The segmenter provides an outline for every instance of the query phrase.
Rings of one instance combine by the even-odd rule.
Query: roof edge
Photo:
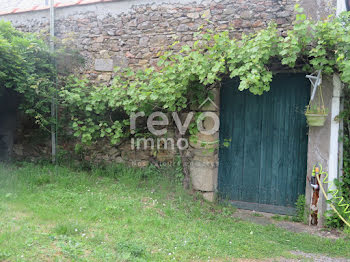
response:
[[[74,6],[81,5],[85,5],[97,3],[106,2],[111,2],[116,0],[77,0],[75,1],[71,1],[73,2],[63,4],[59,2],[54,4],[54,7],[57,8],[61,8]],[[11,11],[4,12],[0,12],[0,16],[23,13],[36,11],[49,10],[50,8],[49,6],[41,7],[37,5],[29,9],[22,9],[16,8]]]

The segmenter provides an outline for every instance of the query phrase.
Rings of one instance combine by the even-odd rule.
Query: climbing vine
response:
[[[315,22],[307,19],[300,7],[296,5],[296,18],[291,29],[287,31],[286,37],[281,35],[275,23],[271,22],[267,28],[256,33],[247,35],[243,34],[240,40],[230,38],[228,31],[220,32],[202,29],[194,35],[196,40],[191,46],[187,45],[182,46],[179,51],[174,50],[165,52],[160,56],[157,68],[151,67],[136,71],[129,68],[121,70],[117,68],[113,83],[109,86],[101,86],[91,85],[86,81],[75,78],[71,78],[61,92],[61,97],[72,113],[73,127],[76,135],[82,138],[83,142],[93,141],[99,137],[109,137],[111,142],[115,144],[123,137],[128,135],[128,115],[137,112],[144,111],[147,115],[156,110],[176,112],[186,111],[190,104],[200,104],[213,87],[217,87],[224,77],[238,77],[240,81],[239,90],[248,90],[254,94],[259,95],[269,90],[273,74],[273,67],[276,63],[283,67],[303,70],[308,73],[314,70],[322,69],[325,74],[339,73],[343,82],[350,83],[350,62],[348,53],[350,49],[349,14],[345,13],[337,18],[330,16],[327,20]]]

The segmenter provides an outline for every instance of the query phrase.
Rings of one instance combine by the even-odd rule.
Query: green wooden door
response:
[[[309,100],[310,85],[304,74],[279,74],[274,77],[271,86],[271,90],[260,96],[253,95],[248,91],[241,91],[237,89],[239,82],[235,80],[230,80],[224,83],[221,90],[220,115],[220,138],[221,144],[229,140],[231,144],[227,147],[220,147],[219,158],[219,177],[218,185],[221,196],[232,201],[234,205],[243,208],[285,214],[292,214],[298,195],[304,194],[305,188],[307,157],[307,129],[306,120],[303,112]]]

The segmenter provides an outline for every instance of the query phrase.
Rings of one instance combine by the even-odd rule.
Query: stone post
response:
[[[322,88],[325,107],[329,109],[329,114],[323,127],[309,127],[308,143],[307,175],[310,179],[314,165],[318,164],[322,165],[322,171],[329,173],[331,170],[331,173],[338,170],[337,163],[337,156],[337,152],[333,152],[331,153],[332,148],[336,148],[336,151],[338,150],[338,139],[332,139],[332,124],[335,125],[334,115],[334,111],[335,109],[334,104],[339,97],[338,92],[334,92],[337,76],[332,77],[324,77],[322,85]],[[326,199],[320,190],[317,206],[312,207],[318,211],[318,221],[317,226],[324,226],[324,214],[327,209]],[[307,179],[306,186],[306,207],[309,211],[310,209],[312,198],[312,189]],[[336,160],[331,163],[329,162],[334,158]],[[328,185],[324,184],[326,191]],[[310,216],[310,210],[307,215]],[[320,179],[323,180],[324,176]],[[336,166],[334,167],[334,162]]]
[[[190,144],[193,157],[190,163],[190,173],[193,189],[202,193],[203,197],[212,203],[215,199],[215,194],[217,189],[218,173],[218,157],[219,135],[219,129],[214,134],[204,134],[200,132],[195,136],[190,138]],[[219,89],[213,89],[214,99],[207,99],[205,104],[197,109],[198,111],[204,113],[209,112],[214,113],[219,120]],[[202,125],[205,130],[213,130],[215,120],[210,117],[203,118]]]

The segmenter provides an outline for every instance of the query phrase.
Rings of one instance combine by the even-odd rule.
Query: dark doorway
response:
[[[11,159],[11,155],[13,147],[15,128],[16,130],[16,120],[18,104],[18,98],[17,93],[11,90],[3,87],[0,91],[0,161],[7,161]]]

